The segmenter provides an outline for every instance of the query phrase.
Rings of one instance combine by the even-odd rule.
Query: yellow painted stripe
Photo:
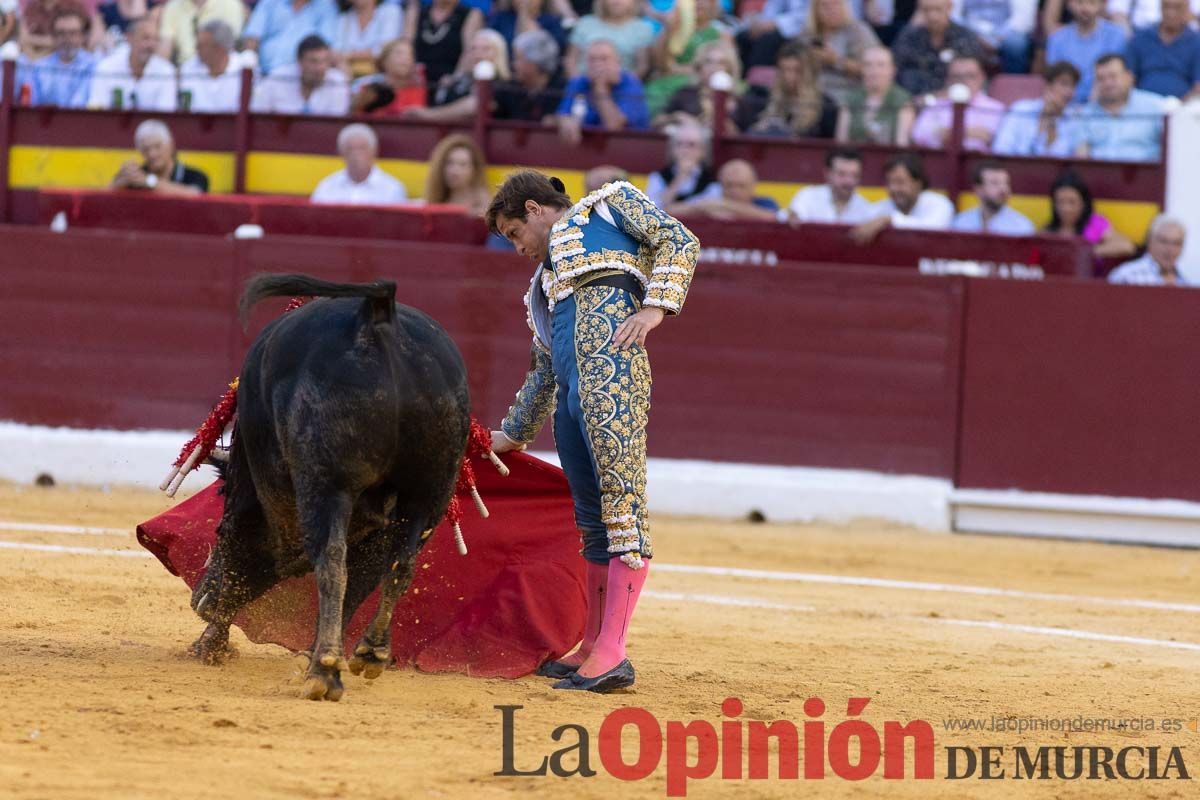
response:
[[[108,186],[121,165],[128,159],[141,160],[136,151],[115,149],[20,146],[10,148],[10,187],[20,189],[32,189],[43,187],[103,188]],[[189,151],[180,155],[185,163],[206,173],[210,181],[210,191],[220,193],[233,192],[235,159],[232,154],[221,152]]]
[[[138,157],[134,150],[21,146],[10,149],[10,184],[12,188],[64,187],[105,188],[125,160]],[[343,167],[339,157],[305,154],[254,152],[247,157],[247,192],[307,196],[321,179]],[[1098,199],[1095,210],[1107,217],[1119,231],[1136,242],[1143,241],[1150,221],[1160,210],[1155,203]],[[209,175],[211,192],[224,193],[233,192],[234,155],[221,152],[188,151],[181,155],[184,161]],[[402,182],[411,198],[423,197],[427,165],[424,161],[400,159],[380,159],[379,166]],[[1049,222],[1050,212],[1048,197],[1036,195],[1015,195],[1010,204],[1040,227]],[[759,183],[759,193],[772,198],[784,207],[805,184],[763,181]],[[583,195],[584,171],[544,167],[534,167],[562,179],[571,197]],[[495,189],[518,166],[491,166],[487,170],[488,184]],[[862,187],[862,194],[873,203],[886,195],[884,187]],[[965,210],[978,204],[975,195],[969,191],[959,196],[958,208]],[[630,176],[635,185],[645,188],[647,175]]]

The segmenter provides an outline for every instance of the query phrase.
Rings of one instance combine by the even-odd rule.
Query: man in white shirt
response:
[[[1117,24],[1130,31],[1138,29],[1157,25],[1161,20],[1161,7],[1160,0],[1107,0],[1107,17]],[[1189,0],[1190,16],[1195,17],[1200,16],[1200,0]]]
[[[1160,214],[1152,223],[1149,229],[1146,253],[1142,257],[1122,264],[1108,275],[1108,282],[1123,284],[1188,286],[1190,282],[1181,275],[1178,269],[1178,262],[1184,247],[1186,231],[1184,224],[1177,219]]]
[[[378,138],[369,126],[361,123],[354,123],[343,128],[339,133],[337,143],[339,153],[345,161],[345,168],[323,179],[316,188],[310,198],[313,203],[379,205],[401,203],[407,199],[406,190],[399,181],[375,165],[378,148]]]
[[[204,113],[232,113],[237,111],[241,94],[240,62],[232,57],[232,52],[235,36],[228,24],[220,20],[212,20],[199,29],[195,38],[196,54],[182,65],[180,72],[180,100],[181,110]]]
[[[130,26],[127,35],[128,48],[119,48],[96,64],[88,104],[89,109],[129,109],[159,111],[175,111],[177,95],[177,80],[174,65],[156,54],[159,43],[155,21],[144,17]]]
[[[826,169],[826,184],[805,187],[795,194],[788,207],[788,216],[792,221],[805,222],[856,224],[871,217],[871,203],[858,193],[862,172],[862,156],[856,149],[835,149],[828,152],[825,159]]]
[[[350,95],[348,81],[343,73],[332,67],[333,54],[328,44],[320,36],[310,35],[301,41],[297,49],[297,61],[274,69],[269,76],[260,82],[254,95],[252,109],[259,113],[304,114],[334,116],[344,116],[349,111]]]
[[[1008,170],[997,161],[982,161],[974,168],[973,187],[980,205],[960,213],[953,219],[953,230],[1020,236],[1033,235],[1036,231],[1034,224],[1026,217],[1009,206],[1008,202],[1011,197],[1011,183]]]
[[[928,181],[921,158],[913,153],[900,153],[887,162],[884,173],[888,197],[873,206],[870,220],[851,229],[851,238],[860,245],[869,244],[884,230],[890,227],[905,229],[945,230],[950,227],[954,214],[954,206],[945,196],[928,189]]]

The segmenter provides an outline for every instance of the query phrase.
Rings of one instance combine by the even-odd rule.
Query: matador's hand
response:
[[[527,445],[515,441],[501,431],[491,431],[491,441],[492,451],[497,454],[513,451],[518,451],[525,450]]]
[[[620,324],[615,331],[614,342],[618,347],[627,348],[636,343],[644,346],[647,334],[661,323],[665,314],[662,309],[654,307],[647,307],[629,317]]]

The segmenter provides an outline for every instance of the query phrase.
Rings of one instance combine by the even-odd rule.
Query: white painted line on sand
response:
[[[656,571],[794,582],[827,584],[992,596],[1061,602],[1085,603],[1191,613],[1200,613],[1200,604],[1192,604],[1129,598],[1118,598],[1037,592],[987,587],[864,577],[692,565],[665,564],[656,561],[653,566]]]
[[[953,625],[1086,640],[1196,651],[1200,651],[1200,644],[1126,636],[1062,628],[1055,628],[986,621],[917,617],[906,617],[910,621]],[[697,602],[720,605],[778,610],[811,612],[817,610],[809,606],[781,604],[745,597],[653,591],[645,590],[642,595],[650,598],[682,602]],[[15,542],[0,540],[0,549],[18,549],[57,553],[142,558],[153,558],[152,554],[142,550],[118,550],[102,548],[74,547]],[[658,564],[656,570],[685,572],[680,569],[663,569],[666,565]]]
[[[0,549],[25,550],[53,553],[109,556],[143,558],[153,558],[152,554],[144,550],[122,550],[103,548],[76,547],[56,545],[16,542],[0,540]]]
[[[0,520],[0,530],[11,531],[20,531],[83,535],[129,535],[133,534],[133,529],[37,523],[19,522],[14,521]]]
[[[1200,644],[1185,642],[1144,638],[1077,630],[987,621],[966,620],[941,618],[927,620],[931,622],[960,626],[973,627],[1086,640],[1162,647],[1194,651],[1200,651]]]
[[[652,590],[642,590],[641,595],[649,598],[680,602],[690,602],[719,605],[802,612],[812,612],[816,611],[815,607],[806,605],[796,605],[782,604],[763,601],[752,598],[690,593],[669,592]]]

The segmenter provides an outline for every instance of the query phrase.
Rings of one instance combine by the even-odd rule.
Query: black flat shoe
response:
[[[632,686],[635,681],[635,671],[630,661],[625,659],[612,669],[600,675],[590,678],[584,677],[575,672],[554,684],[553,689],[584,690],[599,693],[607,693]]]
[[[565,678],[575,673],[578,667],[566,664],[559,661],[548,661],[539,666],[535,671],[536,675],[549,678],[560,679]]]

